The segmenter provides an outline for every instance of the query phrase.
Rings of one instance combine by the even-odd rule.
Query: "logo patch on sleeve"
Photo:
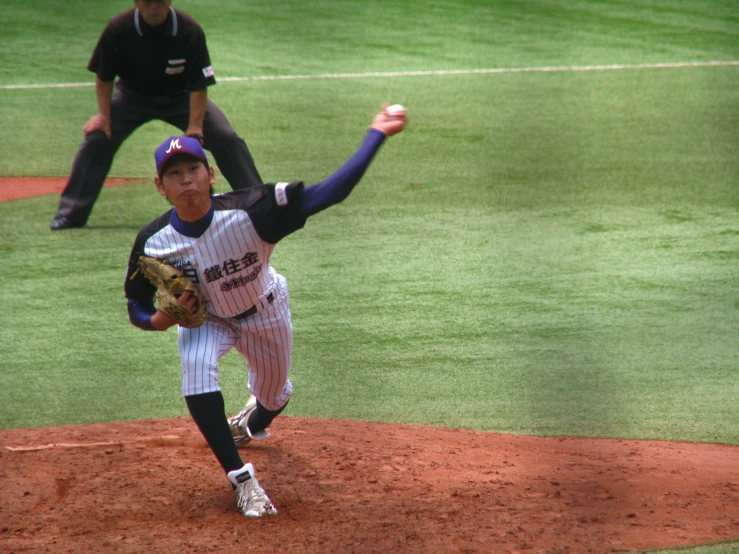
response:
[[[209,66],[202,69],[203,73],[206,78],[213,77],[214,75],[214,71],[212,67],[213,66]]]
[[[287,194],[286,189],[289,183],[284,182],[280,182],[275,185],[275,193],[276,201],[279,206],[284,206],[288,204],[288,198]]]

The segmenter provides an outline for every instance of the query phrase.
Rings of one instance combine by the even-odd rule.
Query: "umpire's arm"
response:
[[[185,133],[186,136],[203,135],[203,124],[208,102],[207,89],[203,89],[201,90],[190,92],[190,106],[188,127]]]

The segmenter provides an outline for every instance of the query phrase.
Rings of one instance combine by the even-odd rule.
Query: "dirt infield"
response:
[[[739,446],[628,440],[527,437],[432,427],[281,417],[272,425],[272,438],[242,449],[242,458],[255,464],[257,475],[280,512],[277,516],[250,520],[239,513],[229,484],[194,424],[186,418],[0,431],[0,552],[81,552],[356,553],[538,553],[623,552],[702,544],[739,538]],[[45,183],[0,183],[0,199],[21,198],[7,194],[10,189],[58,194],[64,180]]]
[[[0,179],[0,202],[48,194],[59,194],[65,187],[67,180],[66,178],[48,178],[6,177]],[[112,186],[129,183],[134,179],[107,179],[104,186]]]

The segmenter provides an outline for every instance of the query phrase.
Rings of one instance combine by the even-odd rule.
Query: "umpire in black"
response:
[[[99,110],[84,126],[85,138],[74,160],[70,177],[61,196],[57,213],[51,223],[52,231],[84,226],[100,193],[117,151],[126,138],[138,127],[154,119],[163,120],[182,130],[184,134],[197,137],[212,154],[222,174],[234,190],[263,183],[245,141],[237,135],[224,114],[207,96],[207,87],[216,83],[203,30],[195,20],[186,14],[171,7],[172,0],[134,0],[135,7],[113,18],[104,30],[88,64],[88,69],[96,74],[95,86]]]

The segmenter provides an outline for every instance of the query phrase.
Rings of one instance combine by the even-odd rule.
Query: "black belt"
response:
[[[242,320],[256,314],[258,311],[257,305],[255,305],[250,308],[244,312],[233,317],[232,319]],[[274,293],[269,293],[265,300],[270,304],[274,301]]]

